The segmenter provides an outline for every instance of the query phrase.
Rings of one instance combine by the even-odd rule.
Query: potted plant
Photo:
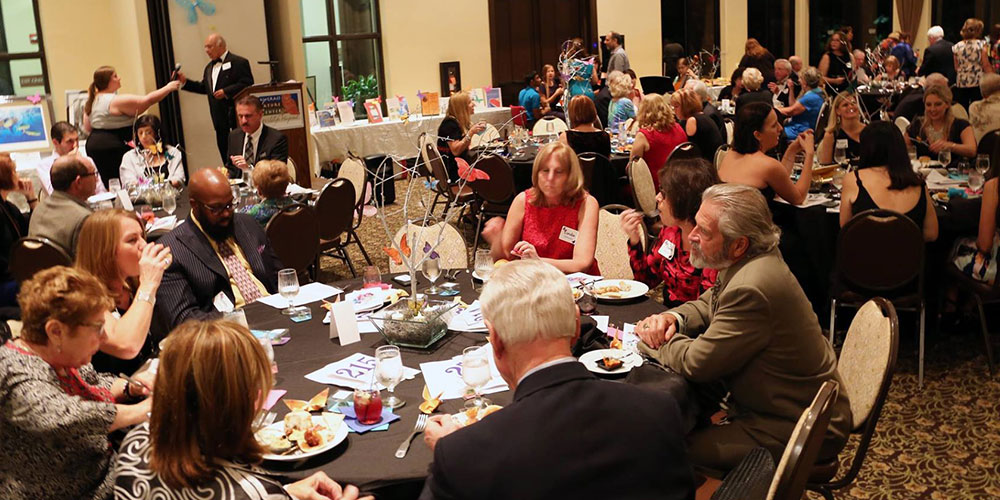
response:
[[[354,80],[350,80],[342,87],[341,92],[342,97],[352,101],[357,119],[363,119],[367,116],[364,107],[364,100],[378,97],[378,84],[374,75],[363,75]]]

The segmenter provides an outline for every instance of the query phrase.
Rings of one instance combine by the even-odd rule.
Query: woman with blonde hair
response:
[[[616,73],[609,78],[608,85],[612,100],[608,109],[608,126],[613,133],[617,133],[619,126],[623,124],[629,119],[635,117],[635,106],[631,98],[633,88],[631,77],[625,73]]]
[[[983,74],[993,72],[993,68],[989,58],[989,44],[980,38],[983,32],[984,24],[980,19],[970,18],[965,21],[960,32],[962,40],[952,46],[956,75],[954,97],[954,101],[960,104],[968,110],[970,104],[983,98],[979,88],[980,80]]]
[[[539,258],[555,266],[565,273],[582,272],[594,275],[600,275],[595,255],[599,207],[596,199],[584,189],[584,178],[577,155],[567,144],[557,142],[545,146],[535,158],[532,171],[532,187],[515,197],[505,220],[497,217],[488,221],[482,235],[490,243],[494,259]]]
[[[484,120],[473,124],[471,118],[474,112],[474,103],[467,92],[461,91],[454,94],[449,98],[447,112],[437,131],[437,147],[443,159],[450,181],[455,184],[459,181],[458,168],[456,157],[461,157],[471,163],[471,159],[468,154],[472,136],[483,132],[486,127]]]
[[[287,188],[291,181],[291,177],[286,163],[276,160],[261,160],[254,167],[252,174],[252,179],[258,193],[262,199],[259,203],[242,208],[239,212],[251,215],[260,225],[265,227],[272,217],[283,209],[296,203],[287,193]]]
[[[907,130],[905,137],[908,146],[915,142],[918,156],[936,156],[943,151],[947,151],[970,158],[975,157],[977,147],[973,130],[969,122],[963,119],[954,117],[952,110],[952,92],[947,86],[931,85],[924,89],[924,116],[916,117]],[[960,160],[953,154],[951,160],[954,162]]]
[[[132,140],[134,120],[151,106],[159,102],[172,92],[179,90],[181,83],[175,79],[162,87],[144,96],[117,93],[122,86],[120,77],[112,66],[101,66],[94,72],[93,79],[88,89],[88,97],[84,110],[84,127],[90,134],[87,141],[87,154],[94,160],[105,186],[110,179],[119,178],[119,171],[123,156],[130,150],[127,143]]]
[[[118,499],[209,498],[223,500],[246,499],[309,499],[318,498],[357,499],[358,491],[353,485],[343,489],[321,471],[304,479],[283,486],[277,475],[257,467],[265,451],[255,438],[253,424],[273,381],[270,361],[257,339],[243,326],[231,321],[187,321],[172,333],[161,354],[150,421],[134,428],[126,437],[116,464],[116,491]]]
[[[0,346],[0,472],[2,497],[12,499],[112,499],[113,495],[115,455],[108,434],[144,421],[151,408],[149,399],[136,403],[131,402],[149,393],[124,379],[97,372],[89,362],[105,336],[105,311],[113,305],[104,284],[85,271],[57,265],[41,271],[23,283],[18,298],[21,308],[22,327],[20,337]],[[148,372],[137,377],[148,387],[154,387]]]
[[[650,170],[657,189],[659,189],[658,170],[663,167],[672,151],[680,144],[687,140],[687,134],[676,121],[673,110],[668,101],[669,97],[654,98],[650,96],[642,101],[637,118],[639,125],[639,131],[636,135],[631,154],[630,162],[640,157],[644,160]]]
[[[681,89],[671,95],[671,103],[678,122],[683,128],[689,142],[697,146],[703,158],[712,162],[716,151],[724,142],[720,131],[711,118],[704,114],[700,97],[689,89]]]
[[[848,92],[842,92],[835,97],[832,104],[832,112],[823,133],[823,137],[819,146],[818,153],[821,164],[829,164],[833,162],[835,149],[838,143],[843,144],[845,148],[849,159],[858,158],[861,152],[860,137],[865,125],[862,121],[855,95]]]
[[[744,70],[742,78],[742,82],[744,90],[735,100],[735,111],[737,114],[743,106],[751,102],[763,102],[769,104],[773,104],[773,95],[767,86],[764,86],[765,78],[761,71],[753,67],[749,67]]]
[[[156,295],[164,272],[172,260],[170,248],[159,244],[147,244],[142,223],[135,213],[119,209],[97,211],[86,219],[81,228],[75,266],[97,277],[104,285],[107,292],[114,300],[114,307],[105,311],[103,319],[106,334],[92,363],[97,371],[113,373],[133,373],[153,354],[156,343],[149,333]]]

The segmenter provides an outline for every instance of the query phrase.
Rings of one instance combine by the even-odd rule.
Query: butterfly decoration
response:
[[[399,251],[392,247],[383,247],[383,251],[387,253],[396,265],[402,265],[403,263],[402,257]],[[400,248],[402,251],[402,255],[409,257],[411,254],[411,250],[407,242],[407,234],[404,233],[401,238],[400,243]]]
[[[426,95],[419,90],[418,89],[417,94],[416,94],[419,100],[423,101]]]
[[[440,258],[439,254],[433,250],[429,242],[425,242],[423,249],[423,254],[428,255],[432,259],[436,259]]]
[[[187,11],[187,19],[190,24],[196,24],[198,20],[198,10],[200,9],[203,14],[207,16],[211,16],[215,14],[216,10],[215,5],[211,2],[207,0],[175,0],[181,7]]]
[[[424,180],[424,187],[429,190],[434,191],[437,189],[438,182],[435,178],[434,180]]]
[[[467,181],[485,180],[489,180],[490,176],[485,172],[470,166],[467,161],[460,157],[455,157],[458,167],[458,173],[459,177]]]
[[[41,95],[40,94],[37,94],[27,97],[27,100],[33,104],[38,104],[42,99]]]

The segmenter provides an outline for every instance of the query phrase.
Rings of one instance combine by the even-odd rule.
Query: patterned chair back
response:
[[[437,253],[439,257],[439,268],[444,269],[464,269],[468,267],[468,254],[466,242],[458,230],[451,224],[442,222],[427,226],[420,226],[410,223],[398,230],[393,239],[399,247],[410,250],[410,257],[401,254],[400,258],[414,258],[418,260],[426,254],[433,252]],[[404,263],[398,263],[390,256],[389,269],[392,273],[406,272],[408,269]],[[404,233],[406,237],[406,246],[401,243]]]

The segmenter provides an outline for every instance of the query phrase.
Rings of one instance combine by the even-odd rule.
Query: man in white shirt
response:
[[[93,166],[96,172],[96,167],[92,159],[87,156],[85,152],[79,150],[79,132],[75,126],[65,121],[55,122],[50,130],[50,134],[54,148],[52,155],[41,160],[36,167],[37,174],[41,185],[48,195],[53,191],[50,175],[51,168],[57,158],[70,154],[76,154],[86,163]],[[107,191],[98,172],[96,190],[94,194],[100,194]]]

